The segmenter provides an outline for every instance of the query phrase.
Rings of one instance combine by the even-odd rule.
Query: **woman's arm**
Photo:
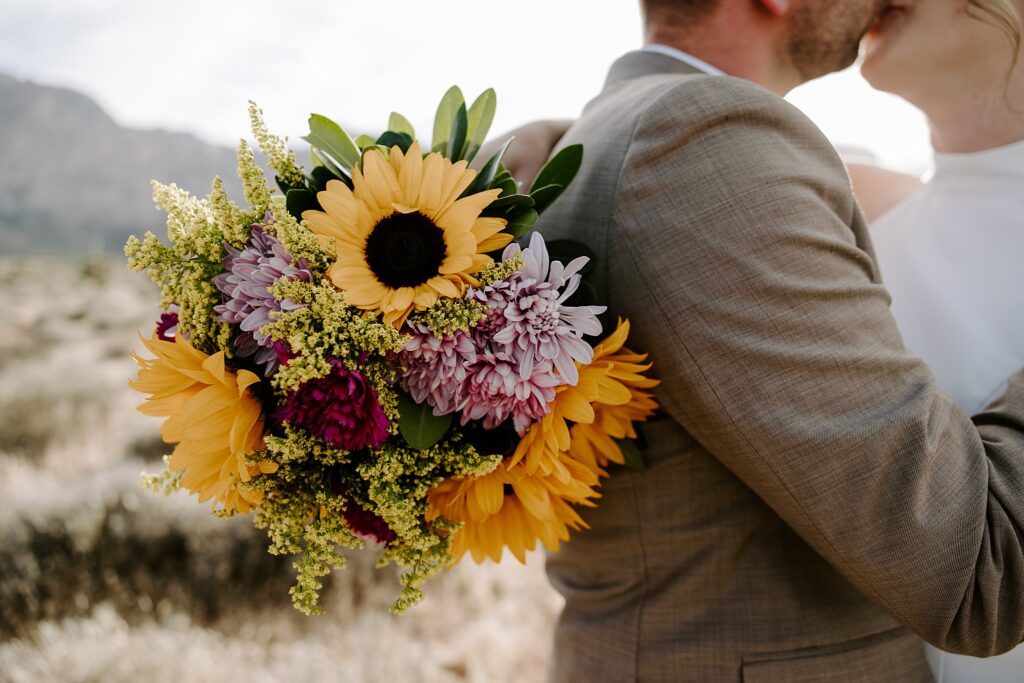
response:
[[[548,159],[553,149],[574,121],[570,120],[542,120],[529,123],[487,142],[477,156],[474,165],[481,166],[508,140],[514,137],[514,141],[504,156],[503,162],[516,179],[526,187],[530,185]]]
[[[923,183],[916,177],[861,163],[848,163],[847,167],[854,193],[867,220],[870,224],[923,187]]]

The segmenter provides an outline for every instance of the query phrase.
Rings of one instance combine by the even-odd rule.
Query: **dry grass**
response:
[[[266,555],[264,539],[243,519],[219,521],[186,495],[156,498],[138,487],[139,470],[158,467],[163,448],[155,438],[157,423],[133,412],[138,399],[125,387],[134,367],[127,356],[137,328],[149,328],[156,309],[155,295],[142,278],[107,262],[0,261],[0,453],[0,634],[0,682],[255,681],[543,681],[551,631],[561,601],[545,582],[538,555],[526,569],[513,562],[499,566],[466,564],[432,582],[425,603],[400,618],[386,613],[397,587],[393,572],[374,570],[370,552],[353,557],[348,571],[336,575],[324,597],[329,616],[309,619],[292,610],[286,593],[293,573],[287,560]]]

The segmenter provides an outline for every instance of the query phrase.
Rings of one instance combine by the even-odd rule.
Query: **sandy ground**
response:
[[[264,537],[244,519],[218,520],[185,494],[160,499],[138,486],[140,472],[158,470],[164,449],[156,436],[158,421],[135,413],[139,398],[125,384],[135,371],[127,353],[138,346],[136,329],[150,330],[158,301],[145,277],[127,272],[118,261],[0,261],[0,525],[0,681],[16,683],[71,681],[113,683],[205,681],[500,682],[544,681],[553,622],[562,602],[543,578],[543,556],[533,556],[525,568],[511,559],[500,565],[463,564],[429,584],[425,602],[400,618],[386,612],[397,586],[393,572],[374,570],[370,552],[358,556],[332,580],[324,598],[329,615],[310,619],[292,610],[287,593],[293,573],[287,560],[266,555]]]

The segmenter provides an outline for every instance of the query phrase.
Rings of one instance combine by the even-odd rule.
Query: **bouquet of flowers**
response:
[[[351,138],[337,123],[316,114],[310,118],[311,171],[305,172],[284,139],[270,134],[256,105],[249,106],[253,134],[276,177],[272,190],[246,141],[239,144],[238,159],[247,208],[230,202],[218,178],[206,199],[154,182],[154,201],[168,213],[168,245],[149,233],[125,246],[131,269],[146,272],[162,290],[164,311],[145,347],[153,357],[134,356],[141,370],[131,386],[148,396],[140,411],[165,418],[159,433],[174,449],[162,474],[144,477],[151,488],[164,492],[185,488],[223,516],[252,513],[254,523],[268,533],[270,552],[297,555],[293,603],[305,613],[317,613],[322,577],[344,566],[343,548],[382,547],[381,562],[400,565],[402,587],[392,610],[399,612],[421,600],[424,580],[465,556],[499,561],[505,548],[521,561],[539,542],[552,551],[584,524],[575,506],[595,504],[601,479],[612,464],[637,464],[634,426],[655,411],[646,358],[625,348],[630,326],[624,320],[605,338],[586,275],[592,264],[584,244],[547,243],[535,232],[524,249],[516,244],[572,180],[583,158],[580,146],[568,147],[552,158],[526,194],[501,162],[507,144],[476,171],[470,169],[495,113],[496,95],[489,89],[468,108],[461,92],[452,87],[439,104],[430,150],[423,149],[407,119],[394,113],[382,136]]]

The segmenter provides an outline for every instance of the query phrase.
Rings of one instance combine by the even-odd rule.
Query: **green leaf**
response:
[[[358,147],[361,150],[371,145],[376,144],[376,140],[371,136],[364,134],[362,134],[355,139],[355,143]]]
[[[292,189],[287,192],[286,197],[286,210],[297,220],[302,221],[302,212],[308,210],[318,210],[321,208],[313,192],[306,189]]]
[[[460,155],[464,159],[472,162],[482,145],[492,125],[497,105],[496,92],[492,88],[485,91],[475,100],[468,112],[468,125],[466,143]]]
[[[642,453],[634,440],[626,439],[615,439],[623,454],[625,461],[625,466],[639,472],[644,472],[646,468]]]
[[[314,113],[309,120],[310,134],[303,138],[313,146],[332,158],[344,171],[349,171],[360,161],[360,151],[355,143],[340,125],[325,117]]]
[[[327,168],[332,175],[345,178],[350,176],[331,160],[325,156],[318,155],[316,148],[312,147],[310,149],[310,153],[314,166],[321,166]]]
[[[500,188],[502,191],[499,197],[510,196],[514,195],[518,193],[518,183],[509,175],[503,180],[495,181],[494,186]]]
[[[549,160],[539,173],[530,190],[531,195],[537,189],[550,185],[559,185],[564,188],[569,186],[580,168],[583,157],[583,146],[578,144],[565,147]]]
[[[444,153],[447,149],[452,127],[453,121],[460,106],[465,106],[464,96],[458,86],[452,86],[441,99],[435,116],[431,151]]]
[[[391,131],[386,131],[376,140],[375,144],[382,146],[389,149],[397,145],[403,153],[407,152],[413,141],[412,137],[405,133],[398,133]]]
[[[398,133],[406,133],[411,139],[415,140],[415,133],[413,125],[402,115],[396,112],[392,112],[389,117],[388,128],[391,131]]]
[[[461,195],[463,197],[481,192],[491,188],[494,181],[501,167],[501,159],[514,139],[510,137],[502,146],[487,162],[477,175],[473,182]]]
[[[346,177],[340,178],[333,173],[325,166],[315,166],[311,172],[311,176],[310,189],[318,191],[324,191],[331,180],[339,180],[347,185],[351,188],[351,181]]]
[[[543,213],[564,191],[565,187],[561,185],[547,185],[531,191],[530,195],[534,200],[534,207],[539,213]]]
[[[584,257],[590,259],[579,273],[584,276],[593,270],[596,263],[596,254],[587,244],[574,240],[553,240],[545,242],[551,260],[560,262],[566,265],[577,258]]]
[[[518,239],[528,232],[535,224],[539,217],[538,213],[532,209],[527,209],[510,219],[508,225],[504,231],[513,235],[514,239]]]
[[[452,414],[439,417],[434,415],[431,407],[427,403],[417,404],[406,393],[399,393],[398,407],[399,411],[399,432],[408,445],[412,448],[418,450],[426,450],[437,444],[449,429],[453,420]]]
[[[485,208],[483,215],[489,216],[504,216],[508,214],[516,213],[524,209],[534,207],[534,200],[530,195],[514,194],[503,197],[500,197]]]
[[[462,159],[461,154],[466,141],[468,126],[468,114],[464,103],[458,107],[452,120],[452,124],[445,156],[454,162]]]
[[[387,157],[390,151],[387,147],[375,143],[366,147],[362,151],[362,158],[365,157],[366,153],[372,150],[376,150],[380,152],[386,157]]]
[[[570,298],[565,301],[565,306],[596,306],[602,304],[596,288],[591,283],[586,280],[582,280],[577,290]]]

